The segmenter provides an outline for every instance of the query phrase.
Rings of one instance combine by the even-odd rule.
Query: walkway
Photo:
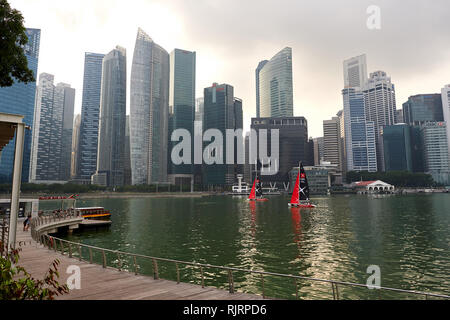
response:
[[[26,232],[22,231],[22,222],[18,221],[17,241],[22,243],[19,262],[33,277],[42,279],[54,259],[59,259],[61,263],[58,268],[60,274],[59,283],[65,283],[70,275],[66,273],[67,267],[71,265],[79,265],[81,272],[81,289],[70,290],[69,294],[57,297],[57,299],[80,300],[142,300],[208,300],[251,300],[262,299],[262,296],[242,293],[231,294],[225,290],[208,287],[203,288],[199,285],[184,283],[178,284],[174,281],[164,280],[152,278],[110,268],[104,268],[100,265],[92,264],[49,250],[31,239],[30,231]]]

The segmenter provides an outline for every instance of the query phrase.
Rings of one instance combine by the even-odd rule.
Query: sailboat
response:
[[[296,180],[290,203],[287,205],[290,207],[313,208],[317,207],[310,202],[309,195],[309,188],[307,179],[305,171],[303,167],[302,163],[299,164],[299,169]]]
[[[251,201],[268,201],[268,199],[263,197],[262,187],[259,178],[258,180],[258,175],[256,174],[250,194],[248,200]]]

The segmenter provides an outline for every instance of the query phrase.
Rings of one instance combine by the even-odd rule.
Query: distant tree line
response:
[[[369,181],[380,180],[393,185],[397,187],[408,187],[412,188],[427,187],[436,187],[443,186],[434,181],[431,175],[424,173],[416,173],[405,171],[377,172],[369,172],[365,171],[359,172],[351,171],[346,173],[347,183],[349,183],[363,180],[364,181]]]
[[[54,194],[58,195],[67,194],[74,194],[96,192],[104,192],[108,191],[123,192],[140,192],[144,193],[161,192],[180,192],[180,186],[172,185],[130,185],[117,187],[115,188],[89,184],[87,185],[69,183],[65,184],[45,184],[21,183],[21,193],[46,194]],[[4,194],[11,193],[11,184],[0,184],[0,193]],[[183,185],[181,189],[182,192],[190,192],[190,185]],[[201,185],[194,185],[194,191],[202,191]]]

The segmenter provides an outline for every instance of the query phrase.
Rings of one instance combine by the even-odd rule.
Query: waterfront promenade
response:
[[[236,292],[232,294],[225,290],[208,287],[203,288],[199,285],[191,284],[159,279],[155,281],[153,278],[111,268],[104,268],[100,265],[88,263],[48,249],[31,239],[31,231],[23,232],[21,220],[17,229],[17,242],[21,248],[19,264],[24,267],[34,278],[42,279],[55,258],[61,262],[58,268],[60,274],[59,283],[65,283],[71,274],[66,273],[67,268],[72,265],[80,266],[81,275],[81,288],[72,290],[67,294],[56,297],[56,299],[67,300],[217,300],[250,300],[263,299],[261,296]]]

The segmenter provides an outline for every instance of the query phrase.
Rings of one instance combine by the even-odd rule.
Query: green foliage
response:
[[[0,0],[0,87],[8,87],[13,85],[15,79],[20,82],[28,83],[29,82],[35,81],[32,70],[28,69],[28,64],[27,59],[24,53],[23,47],[27,44],[28,40],[23,22],[23,15],[17,10],[11,8],[7,0]]]
[[[9,250],[4,249],[5,256],[0,256],[0,300],[53,300],[55,296],[62,295],[69,292],[67,285],[60,285],[57,280],[59,276],[57,268],[60,263],[58,259],[54,260],[46,274],[43,280],[34,279],[25,269],[17,264],[19,260],[19,250]]]
[[[365,171],[361,172],[349,171],[351,172],[347,172],[347,182],[349,183],[362,180],[367,181],[380,180],[393,185],[397,187],[408,187],[412,188],[427,187],[433,187],[440,186],[433,179],[431,175],[423,173],[414,173],[406,171],[377,172],[369,172]]]

